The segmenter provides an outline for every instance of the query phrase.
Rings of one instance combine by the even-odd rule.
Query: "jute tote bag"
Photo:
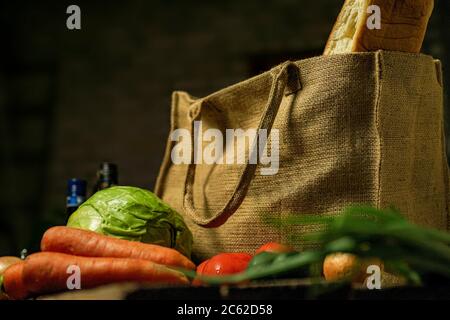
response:
[[[171,133],[155,190],[156,194],[183,214],[194,235],[194,254],[201,259],[220,252],[251,252],[264,243],[270,241],[286,242],[291,234],[311,231],[305,226],[275,228],[264,221],[264,217],[286,217],[294,215],[310,215],[339,214],[344,207],[354,204],[367,204],[383,208],[393,205],[399,209],[412,221],[421,225],[443,229],[448,229],[448,167],[444,149],[443,96],[441,64],[429,56],[381,51],[377,52],[324,56],[293,62],[287,62],[265,73],[212,94],[204,98],[197,99],[184,92],[173,93],[171,120]],[[252,144],[244,134],[233,140],[222,141],[223,148],[222,162],[213,163],[199,160],[213,139],[227,136],[228,129],[266,131],[268,139],[257,135]],[[265,146],[266,156],[273,155],[272,172],[265,161],[249,161],[255,150],[262,152]],[[228,156],[232,157],[249,144],[245,163],[223,160]],[[184,148],[184,162],[173,161],[182,144],[191,148]],[[209,129],[216,129],[208,136],[203,136]],[[238,139],[247,143],[238,148]],[[301,242],[294,244],[300,249],[304,246]]]

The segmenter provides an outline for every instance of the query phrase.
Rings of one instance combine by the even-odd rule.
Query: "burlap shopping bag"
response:
[[[250,252],[267,241],[286,242],[290,234],[308,231],[306,227],[290,227],[276,228],[265,223],[264,217],[286,217],[292,215],[317,215],[341,212],[344,207],[354,204],[367,204],[384,208],[392,205],[398,208],[412,221],[422,225],[443,229],[448,228],[448,168],[444,149],[443,96],[441,64],[429,56],[379,51],[379,52],[324,56],[293,62],[287,62],[265,73],[197,100],[184,92],[173,93],[171,124],[171,134],[155,191],[163,199],[183,214],[194,235],[194,253],[201,259],[219,252]],[[195,147],[195,141],[212,142],[211,136],[201,136],[209,129],[216,129],[213,133],[227,136],[227,128],[249,132],[253,129],[265,129],[268,137],[265,154],[278,153],[278,157],[273,157],[271,173],[266,162],[257,161],[212,163],[198,161],[209,146]],[[233,141],[224,138],[222,160],[233,151],[239,153],[237,140],[245,141],[248,137],[241,135]],[[251,157],[265,139],[257,135],[253,145],[246,144],[246,160]],[[185,161],[174,163],[174,154],[183,141],[192,148],[184,150]],[[177,138],[172,134],[179,131],[183,133]],[[303,243],[296,243],[300,250]]]

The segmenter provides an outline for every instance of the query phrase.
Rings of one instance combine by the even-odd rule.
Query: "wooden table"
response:
[[[377,300],[381,299],[396,300],[422,299],[433,300],[450,300],[450,283],[429,287],[394,287],[381,290],[370,290],[352,287],[348,285],[337,288],[329,288],[319,295],[314,296],[312,286],[303,280],[280,280],[278,281],[263,281],[247,285],[214,287],[165,287],[147,286],[133,283],[117,284],[109,285],[87,290],[79,290],[41,297],[37,299],[68,300],[267,300],[308,299],[333,299],[356,300]],[[327,287],[318,286],[323,289]]]

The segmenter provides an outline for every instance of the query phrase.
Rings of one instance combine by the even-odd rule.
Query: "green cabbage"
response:
[[[155,244],[173,248],[190,258],[193,240],[192,235],[181,216],[151,192],[140,188],[124,186],[118,186],[105,189],[96,193],[80,206],[69,218],[66,226],[90,230],[103,234],[129,240]]]

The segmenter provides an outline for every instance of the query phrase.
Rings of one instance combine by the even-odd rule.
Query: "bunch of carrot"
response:
[[[63,291],[68,289],[67,281],[70,276],[70,267],[75,266],[79,267],[80,284],[83,289],[116,282],[142,282],[180,284],[188,284],[189,280],[180,272],[174,269],[179,268],[194,270],[195,266],[191,261],[176,250],[156,245],[142,243],[119,239],[80,229],[59,226],[51,228],[45,232],[41,242],[41,252],[30,255],[23,261],[12,265],[6,269],[3,275],[3,291],[12,299],[22,299],[36,295],[53,292]]]

